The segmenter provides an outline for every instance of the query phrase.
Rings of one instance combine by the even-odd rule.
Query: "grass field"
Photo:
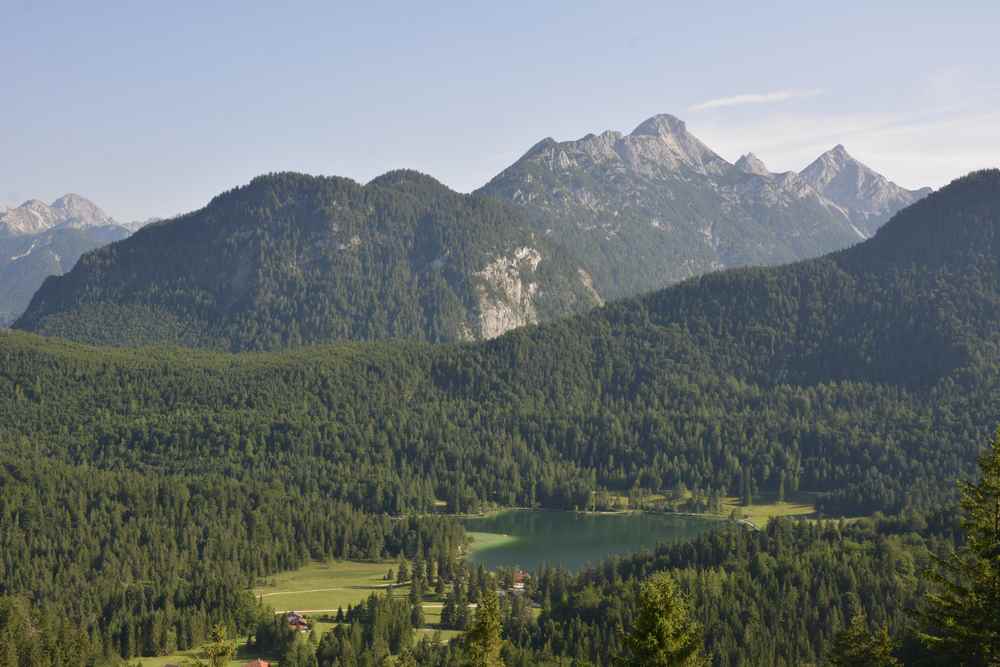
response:
[[[740,505],[740,499],[736,497],[725,497],[722,502],[724,515],[728,517],[735,508],[745,519],[760,527],[764,527],[771,518],[780,517],[808,517],[815,514],[815,507],[810,497],[806,494],[800,494],[791,499],[779,502],[776,497],[761,496],[761,501],[748,506]]]
[[[388,582],[383,579],[390,568],[395,571],[398,565],[397,561],[374,562],[332,561],[328,562],[313,562],[293,571],[281,573],[268,578],[253,589],[254,595],[278,612],[293,610],[303,613],[311,619],[319,637],[334,627],[333,623],[318,621],[319,616],[335,614],[337,609],[356,604],[366,599],[374,592],[385,592]],[[142,667],[162,667],[168,664],[178,664],[195,657],[204,658],[200,650],[191,650],[163,657],[138,659]],[[429,600],[424,603],[425,621],[431,626],[417,631],[417,640],[425,635],[432,636],[440,622],[442,603],[436,600]],[[242,665],[258,655],[250,655],[241,645],[241,651],[229,666]],[[393,595],[408,597],[409,585],[393,587]],[[462,633],[452,630],[441,630],[441,641],[446,641]]]
[[[310,563],[296,570],[275,575],[254,589],[254,594],[277,611],[294,611],[307,612],[311,610],[336,611],[338,607],[346,608],[348,604],[354,605],[370,596],[373,592],[384,591],[388,583],[383,577],[390,568],[396,570],[396,561],[376,562],[331,561]],[[394,588],[394,594],[405,596],[408,592],[408,585]]]
[[[197,658],[207,663],[207,659],[200,649],[181,652],[176,653],[172,655],[152,658],[146,658],[132,659],[137,661],[144,667],[163,667],[169,664],[183,664],[184,661]],[[267,656],[260,656],[248,653],[242,642],[234,659],[227,663],[227,667],[235,667],[242,666],[255,657],[262,657],[268,660]],[[129,664],[133,664],[131,660]]]
[[[505,546],[517,542],[519,538],[509,535],[493,533],[477,532],[467,531],[466,535],[472,540],[469,546],[470,552],[502,546]]]

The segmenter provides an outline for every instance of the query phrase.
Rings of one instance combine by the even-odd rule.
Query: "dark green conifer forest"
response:
[[[773,522],[758,532],[735,527],[571,573],[551,569],[536,573],[526,598],[538,605],[538,619],[519,598],[499,600],[505,665],[611,664],[637,645],[628,637],[643,604],[642,581],[666,570],[702,636],[705,658],[713,665],[793,665],[824,662],[859,612],[871,634],[885,627],[898,660],[913,661],[937,649],[907,625],[943,581],[963,577],[961,569],[945,570],[937,582],[922,573],[956,549],[992,549],[996,544],[959,521],[957,481],[979,478],[979,461],[1000,419],[1000,171],[970,174],[897,215],[873,239],[843,252],[781,268],[732,270],[477,344],[432,345],[419,342],[346,343],[280,352],[234,354],[169,347],[96,348],[19,331],[0,332],[0,637],[6,637],[0,665],[100,664],[199,644],[213,626],[265,636],[272,620],[247,591],[257,578],[316,559],[401,557],[452,565],[465,536],[453,518],[432,515],[441,500],[450,514],[501,506],[583,509],[596,491],[689,489],[698,497],[811,492],[822,521]],[[411,605],[375,598],[318,643],[318,666],[376,665],[388,650],[403,664],[460,665],[485,652],[472,640],[413,642]],[[493,584],[457,563],[447,575],[460,618]],[[996,655],[984,652],[951,664],[990,664]],[[975,503],[964,489],[966,517],[977,522]],[[942,606],[936,622],[965,616]],[[305,650],[275,635],[282,652]]]

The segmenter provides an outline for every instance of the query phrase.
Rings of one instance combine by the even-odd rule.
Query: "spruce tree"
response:
[[[934,589],[929,593],[921,615],[922,625],[917,634],[931,651],[958,664],[985,665],[1000,665],[1000,430],[998,430],[991,449],[982,455],[979,462],[981,477],[977,483],[960,482],[963,517],[961,523],[966,543],[947,557],[937,560],[937,568],[929,575]]]
[[[626,639],[627,654],[619,661],[623,667],[701,667],[708,664],[703,652],[703,638],[701,626],[692,618],[688,601],[678,588],[673,578],[666,571],[651,576],[640,588],[639,603],[632,629]]]
[[[480,597],[475,617],[466,636],[472,667],[502,667],[503,663],[500,653],[502,645],[501,631],[502,623],[498,596],[494,588],[490,586]]]
[[[848,627],[837,634],[827,661],[833,667],[902,667],[902,662],[893,656],[894,645],[886,626],[882,626],[875,634],[868,631],[866,615],[860,611],[853,616]]]

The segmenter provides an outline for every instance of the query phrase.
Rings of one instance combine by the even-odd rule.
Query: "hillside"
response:
[[[316,558],[408,556],[420,553],[449,569],[462,536],[454,522],[386,517],[434,512],[442,500],[451,512],[475,511],[488,504],[575,509],[589,504],[592,492],[680,494],[701,507],[724,495],[808,493],[824,515],[897,514],[875,533],[870,525],[770,529],[736,554],[727,545],[744,537],[706,537],[697,555],[685,545],[665,556],[687,569],[687,585],[732,610],[737,602],[693,581],[720,557],[739,580],[741,608],[758,610],[771,628],[791,609],[851,610],[847,596],[875,584],[893,592],[864,604],[899,628],[901,610],[914,599],[913,567],[886,553],[886,541],[932,517],[946,534],[955,478],[970,476],[1000,412],[1000,170],[971,174],[898,214],[869,241],[835,254],[785,267],[729,271],[473,345],[433,345],[417,342],[346,343],[274,353],[235,354],[178,348],[96,348],[17,331],[0,331],[0,415],[0,527],[5,593],[27,593],[68,617],[86,619],[90,632],[125,657],[201,642],[204,626],[190,618],[246,619],[255,600],[241,592],[254,578]],[[840,582],[793,607],[771,604],[781,587],[749,574],[771,566],[752,555],[758,546],[797,563],[791,545],[812,561],[813,582]],[[820,655],[842,622],[814,615],[785,637],[754,640],[752,651],[762,662],[779,649],[806,661]],[[722,652],[743,633],[745,619],[711,613],[721,632],[707,643]],[[613,626],[614,605],[585,618],[573,637]],[[553,593],[549,614],[577,624],[578,605]],[[627,560],[593,571],[632,577]],[[602,661],[613,644],[594,642],[586,654]],[[610,604],[633,595],[608,581]],[[560,627],[546,623],[533,631],[557,639]],[[147,629],[178,627],[176,638]],[[815,646],[795,643],[812,634],[822,639]],[[255,626],[236,620],[244,635]]]
[[[349,345],[284,354],[229,356],[167,350],[111,351],[77,347],[13,332],[1,340],[5,390],[21,397],[0,414],[7,434],[50,444],[60,457],[66,445],[62,428],[74,433],[74,450],[99,466],[157,466],[166,471],[191,472],[219,466],[230,474],[294,477],[376,511],[391,507],[430,508],[438,497],[457,509],[489,499],[506,504],[569,506],[586,502],[588,488],[671,488],[680,483],[703,492],[736,493],[744,478],[760,489],[775,490],[783,479],[817,494],[823,511],[893,511],[941,497],[943,481],[965,473],[1000,410],[1000,325],[1000,171],[973,173],[897,215],[873,239],[840,253],[780,268],[731,270],[539,327],[525,328],[478,346]],[[384,456],[395,458],[391,474],[378,469]],[[45,405],[62,406],[55,423]],[[255,443],[252,458],[243,449],[248,438]]]
[[[928,193],[905,191],[849,156],[840,146],[800,173],[773,174],[751,153],[732,165],[689,132],[684,122],[665,113],[646,120],[627,135],[610,131],[572,141],[543,140],[478,191],[524,207],[537,231],[564,246],[583,261],[592,274],[597,292],[609,299],[639,294],[722,268],[779,264],[817,256],[849,246],[869,236],[894,213]]]
[[[47,280],[16,327],[85,342],[115,345],[166,343],[228,350],[273,349],[322,342],[400,338],[434,341],[476,340],[494,337],[512,328],[585,310],[599,302],[584,270],[526,227],[518,210],[488,199],[456,194],[430,178],[411,172],[393,172],[362,186],[348,179],[286,174],[264,176],[218,197],[201,211],[146,226],[128,240],[85,256],[67,276]]]

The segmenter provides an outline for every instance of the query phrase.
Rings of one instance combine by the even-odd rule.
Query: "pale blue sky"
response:
[[[755,2],[473,2],[313,2],[64,2],[0,0],[0,202],[15,204],[32,197],[50,200],[70,190],[88,196],[121,221],[200,208],[214,195],[267,171],[288,170],[349,176],[363,182],[393,167],[417,168],[464,192],[479,186],[545,136],[568,139],[607,129],[629,131],[647,116],[666,111],[687,120],[689,129],[730,160],[752,150],[774,170],[798,169],[836,142],[904,186],[938,186],[973,168],[1000,165],[1000,30],[1000,2]]]

